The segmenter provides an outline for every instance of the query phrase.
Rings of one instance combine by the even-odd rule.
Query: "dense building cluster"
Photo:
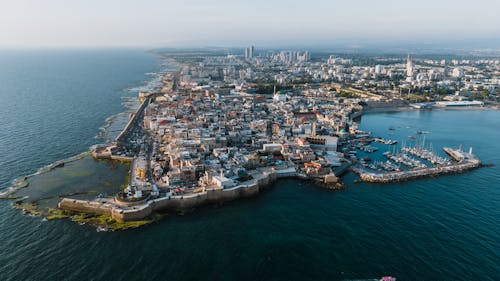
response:
[[[256,50],[253,46],[245,49],[245,55],[226,54],[222,55],[185,54],[175,58],[183,64],[181,80],[181,85],[200,86],[207,86],[267,84],[274,84],[286,86],[309,84],[338,83],[345,87],[338,90],[338,94],[348,97],[356,94],[353,90],[375,94],[384,99],[402,99],[422,101],[457,100],[469,100],[498,101],[500,90],[500,61],[496,58],[473,57],[468,59],[441,59],[420,57],[385,56],[373,57],[321,55],[311,58],[309,51],[290,51]]]
[[[199,192],[209,185],[227,188],[234,186],[251,178],[251,171],[261,167],[271,167],[284,173],[298,173],[306,176],[319,177],[332,174],[332,167],[337,167],[341,165],[342,154],[336,152],[338,140],[346,137],[350,127],[355,128],[351,120],[352,115],[358,113],[362,108],[356,103],[343,103],[340,99],[317,100],[307,96],[311,91],[305,91],[306,95],[290,92],[286,95],[277,91],[272,97],[242,92],[220,92],[213,88],[205,89],[195,87],[157,95],[144,111],[144,127],[149,133],[154,143],[150,158],[153,184],[161,188],[166,188],[176,193]]]
[[[208,188],[230,188],[251,180],[259,168],[272,168],[275,172],[308,178],[335,178],[334,170],[352,156],[337,151],[337,145],[344,142],[349,143],[353,136],[362,135],[353,119],[361,114],[362,105],[391,102],[395,100],[403,101],[402,94],[420,87],[443,87],[456,90],[452,95],[442,97],[442,100],[466,100],[462,93],[463,87],[477,89],[479,84],[491,94],[497,92],[499,65],[497,60],[441,60],[405,58],[375,58],[363,64],[359,58],[332,56],[311,59],[309,51],[258,51],[252,46],[244,49],[244,55],[190,53],[171,55],[180,68],[178,72],[167,74],[162,81],[163,87],[156,93],[141,93],[144,104],[141,126],[146,133],[139,144],[132,169],[131,190],[165,191],[169,194],[186,194],[203,192]],[[435,105],[448,106],[444,101]]]

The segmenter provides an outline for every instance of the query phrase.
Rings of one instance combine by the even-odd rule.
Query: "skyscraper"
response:
[[[408,54],[406,66],[406,70],[407,78],[412,79],[413,77],[414,72],[413,67],[413,63],[410,54]]]
[[[250,46],[250,47],[245,48],[245,59],[250,59],[254,57],[254,46]]]

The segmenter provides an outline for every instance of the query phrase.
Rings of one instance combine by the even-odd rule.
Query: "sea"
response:
[[[465,173],[392,184],[357,183],[355,174],[348,173],[342,178],[348,188],[340,191],[326,190],[298,180],[281,180],[258,196],[222,204],[200,207],[181,214],[170,214],[161,220],[150,225],[123,231],[102,231],[94,226],[78,224],[68,219],[46,220],[40,217],[27,215],[11,207],[13,200],[0,199],[0,280],[338,280],[371,279],[387,275],[395,276],[399,280],[500,280],[500,110],[431,110],[370,113],[362,116],[360,128],[377,136],[398,140],[397,146],[423,143],[439,154],[443,146],[470,148],[487,164],[494,165]],[[47,188],[54,185],[61,189],[68,188],[86,178],[95,178],[93,173],[78,175],[78,180],[70,181],[47,179],[51,173],[59,173],[58,177],[72,177],[71,168],[46,172],[43,168],[62,159],[70,159],[87,151],[91,146],[108,141],[122,127],[136,103],[137,91],[154,86],[147,82],[157,79],[156,72],[162,69],[158,56],[146,50],[132,49],[28,49],[24,50],[0,50],[0,189],[10,188],[16,178],[33,175],[33,181],[43,181]],[[72,161],[76,167],[92,165],[86,157]],[[378,144],[380,152],[396,148]],[[415,131],[425,131],[426,135],[417,135]],[[22,190],[30,193],[31,185]]]

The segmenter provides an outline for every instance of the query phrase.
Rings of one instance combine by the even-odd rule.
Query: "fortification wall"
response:
[[[79,212],[110,215],[118,221],[130,221],[143,219],[151,215],[154,211],[169,210],[178,210],[187,209],[204,204],[209,203],[229,201],[244,197],[256,196],[260,191],[268,186],[278,178],[274,172],[264,172],[255,180],[246,185],[242,185],[227,189],[218,188],[214,189],[210,189],[204,192],[200,193],[181,196],[177,196],[167,197],[150,200],[139,205],[125,207],[114,204],[106,203],[102,203],[95,201],[80,200],[65,198],[60,201],[59,208]]]
[[[145,218],[151,215],[153,211],[153,207],[151,203],[149,202],[144,204],[130,209],[114,208],[112,210],[112,216],[115,220],[123,222],[125,221],[129,221],[140,220]]]
[[[64,198],[59,202],[58,207],[62,209],[80,212],[87,213],[92,213],[100,215],[111,215],[113,207],[113,205],[105,203],[102,203],[94,201],[80,200],[74,199]]]

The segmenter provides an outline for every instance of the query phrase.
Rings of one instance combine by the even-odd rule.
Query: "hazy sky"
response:
[[[247,44],[276,45],[298,42],[362,42],[392,40],[438,40],[480,38],[500,38],[500,0],[494,0],[320,0],[250,0],[244,1],[232,0],[31,0],[0,0],[0,46],[155,46],[204,45],[243,45]]]

